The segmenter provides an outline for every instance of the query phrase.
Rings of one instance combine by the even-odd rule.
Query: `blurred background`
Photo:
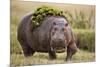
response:
[[[64,11],[71,26],[72,26],[73,30],[76,35],[77,39],[77,45],[79,48],[80,49],[79,52],[76,53],[72,59],[72,62],[88,62],[95,61],[95,5],[84,5],[68,4],[63,4],[51,3],[35,2],[30,2],[26,1],[28,2],[20,1],[11,1],[11,16],[10,14],[11,18],[10,35],[11,40],[10,41],[11,45],[9,46],[11,46],[10,50],[11,54],[11,65],[24,65],[41,64],[46,64],[63,63],[68,63],[65,61],[64,60],[66,56],[66,52],[64,53],[57,54],[57,60],[49,60],[48,54],[46,53],[36,53],[31,57],[25,58],[23,55],[21,47],[18,42],[16,37],[17,35],[17,28],[20,21],[23,16],[28,13],[32,11],[34,12],[35,9],[39,7],[44,5],[46,6],[50,6],[56,8],[57,8]]]

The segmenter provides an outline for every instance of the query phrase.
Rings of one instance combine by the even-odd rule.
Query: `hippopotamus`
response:
[[[56,59],[56,54],[57,50],[65,49],[66,53],[66,61],[70,61],[72,57],[77,51],[77,47],[75,41],[74,32],[73,32],[71,27],[68,21],[65,17],[61,16],[49,16],[49,14],[46,18],[45,16],[44,18],[41,25],[36,28],[33,28],[32,22],[31,18],[33,13],[29,13],[25,15],[21,20],[18,26],[17,34],[17,38],[22,48],[24,56],[26,57],[31,56],[36,52],[44,52],[49,54],[50,59]]]

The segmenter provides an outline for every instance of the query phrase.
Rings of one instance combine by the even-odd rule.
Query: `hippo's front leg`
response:
[[[77,51],[77,47],[75,43],[70,43],[67,47],[67,54],[66,61],[70,61],[72,57]]]
[[[51,60],[56,59],[56,51],[51,47],[49,51],[49,55],[50,59],[53,59]]]

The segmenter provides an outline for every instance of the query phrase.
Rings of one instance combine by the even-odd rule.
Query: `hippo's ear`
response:
[[[65,25],[67,28],[68,24],[68,23],[66,23]]]

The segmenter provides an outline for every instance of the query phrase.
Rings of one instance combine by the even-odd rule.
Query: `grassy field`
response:
[[[11,41],[10,39],[11,47],[11,59],[10,57],[11,61],[11,65],[18,65],[16,66],[23,65],[32,65],[45,64],[49,64],[64,63],[69,63],[65,61],[64,61],[66,57],[66,53],[60,53],[58,54],[57,52],[57,59],[55,60],[50,60],[48,54],[46,53],[36,53],[32,56],[27,58],[23,55],[21,47],[17,40],[17,27],[22,16],[26,15],[25,14],[42,5],[44,5],[44,3],[30,2],[16,1],[12,1],[11,4],[11,25],[10,29],[11,29],[10,35]],[[70,11],[72,15],[76,15],[74,14],[75,10],[77,12],[83,11],[86,16],[87,18],[92,9],[95,13],[94,8],[95,10],[95,6],[91,6],[87,5],[83,6],[84,5],[80,5],[64,4],[59,4],[49,3],[45,3],[45,5],[57,7],[60,7],[58,8],[64,11]],[[80,49],[73,57],[71,63],[74,62],[91,62],[95,61],[95,51],[93,52],[85,51]],[[83,33],[91,32],[91,30],[89,29],[75,29],[75,32],[85,32]],[[95,34],[93,34],[93,39],[89,41],[91,41],[91,43],[94,42],[93,45],[95,44],[94,39],[95,41],[94,37],[95,39]],[[94,31],[96,29],[92,29],[93,32]],[[96,47],[93,47],[89,49],[95,48]],[[87,37],[89,34],[91,33],[87,34]],[[90,43],[89,45],[91,45]]]
[[[32,56],[27,58],[23,56],[25,55],[21,54],[17,54],[13,53],[12,55],[11,53],[11,65],[17,65],[15,66],[26,65],[33,65],[46,64],[57,64],[68,63],[70,62],[66,62],[65,60],[66,56],[66,53],[57,53],[57,59],[55,60],[50,60],[48,54],[49,53],[36,53]],[[71,62],[70,63],[75,63],[86,62],[94,62],[95,60],[95,53],[91,53],[86,51],[80,50],[73,56],[73,57]]]

